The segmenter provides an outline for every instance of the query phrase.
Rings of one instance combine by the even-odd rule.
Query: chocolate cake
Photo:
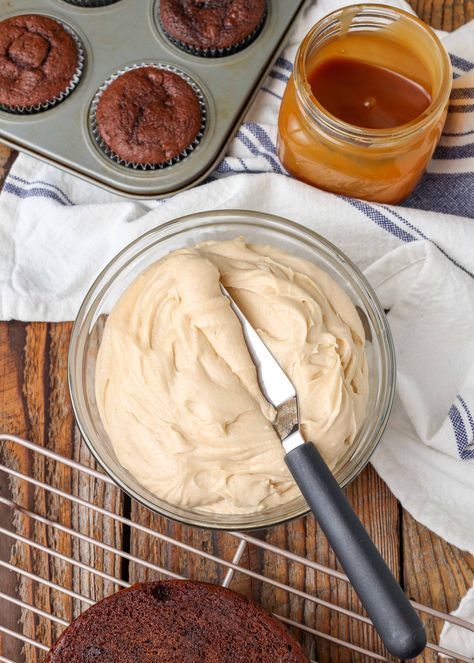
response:
[[[200,131],[202,122],[200,103],[196,93],[189,83],[176,73],[151,66],[144,66],[121,74],[105,88],[98,103],[95,119],[98,134],[110,150],[120,159],[137,164],[159,164],[173,159],[191,145]]]
[[[101,601],[87,610],[67,628],[47,656],[44,663],[170,663],[309,663],[299,645],[292,639],[283,626],[260,607],[239,594],[215,585],[177,580],[139,584],[119,592]]]
[[[43,104],[52,104],[71,89],[80,64],[77,44],[72,36],[60,22],[43,15],[26,14],[12,17],[0,22],[0,104],[12,109],[27,109]]]
[[[266,8],[265,0],[160,0],[160,20],[163,28],[167,35],[179,45],[185,48],[196,49],[204,54],[210,50],[220,50],[222,55],[227,51],[231,52],[246,45],[257,33],[263,22]]]

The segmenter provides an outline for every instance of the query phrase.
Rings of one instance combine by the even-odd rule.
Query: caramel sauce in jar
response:
[[[372,129],[381,129],[395,127],[412,121],[422,114],[431,104],[431,95],[423,86],[410,79],[387,68],[367,63],[361,60],[337,57],[324,61],[313,69],[308,76],[308,81],[311,87],[313,94],[327,111],[347,123]]]
[[[288,83],[280,109],[278,147],[280,159],[289,172],[299,179],[329,191],[379,202],[396,203],[408,196],[422,175],[439,139],[446,118],[451,82],[451,66],[445,49],[428,26],[404,11],[382,5],[356,5],[332,12],[316,24],[303,41],[296,57],[294,72]]]

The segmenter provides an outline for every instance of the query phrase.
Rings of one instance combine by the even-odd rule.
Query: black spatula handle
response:
[[[319,523],[343,568],[386,647],[391,654],[402,659],[410,659],[420,654],[426,646],[426,635],[423,624],[364,528],[322,457],[312,443],[305,443],[290,451],[285,457],[286,463],[308,504]]]

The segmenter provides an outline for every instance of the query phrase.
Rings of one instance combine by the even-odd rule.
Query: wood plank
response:
[[[24,326],[19,323],[0,322],[0,428],[2,432],[14,434],[19,430],[27,431],[28,427],[26,408],[24,403],[20,376],[23,371]],[[29,471],[29,454],[13,445],[1,443],[0,448],[0,461],[6,465],[10,464],[20,471]],[[10,488],[3,473],[0,476],[0,486],[2,496],[15,499],[23,504],[29,504],[31,500],[30,490],[23,484],[13,481]],[[18,532],[27,535],[29,531],[26,520],[20,517],[13,519],[10,509],[2,508],[0,512],[0,524],[7,529],[14,527]],[[0,607],[3,624],[14,631],[21,616],[21,611],[9,603],[1,602]],[[21,647],[17,641],[2,637],[0,652],[15,661],[20,660]],[[6,594],[15,595],[17,583],[17,579],[14,574],[0,569],[0,585]],[[1,559],[7,561],[11,559],[12,545],[11,539],[1,537],[2,545],[0,551]],[[30,567],[30,559],[25,568]]]
[[[2,187],[4,180],[10,169],[18,153],[12,150],[7,146],[0,143],[0,191]]]
[[[428,24],[437,29],[451,31],[463,25],[474,18],[474,0],[409,0],[410,4],[417,14]]]
[[[1,323],[0,352],[4,388],[1,393],[0,430],[27,437],[36,443],[92,466],[92,459],[82,444],[74,424],[67,384],[67,357],[71,323],[51,325],[40,323]],[[67,492],[80,496],[115,512],[122,512],[122,495],[118,489],[70,470],[63,465],[48,461],[40,454],[32,454],[13,444],[4,451],[5,463]],[[122,530],[112,520],[90,512],[39,488],[27,489],[24,483],[16,480],[12,482],[12,499],[25,507],[56,522],[120,548],[122,544]],[[20,543],[13,546],[10,553],[11,562],[42,577],[97,600],[119,588],[115,583],[92,576],[88,572],[75,569],[67,562],[56,559],[40,551],[34,551]],[[121,558],[85,542],[80,543],[73,537],[23,516],[16,516],[14,522],[16,531],[52,549],[81,561],[113,576],[120,575]],[[67,620],[74,618],[85,607],[62,594],[27,580],[21,580],[17,586],[17,595],[24,601]],[[61,628],[42,618],[37,618],[26,612],[21,617],[23,633],[49,645],[58,637]],[[12,660],[24,660],[33,663],[42,659],[34,648],[27,645],[24,649],[24,659],[19,657],[17,650]],[[15,592],[10,578],[9,590]]]
[[[162,543],[146,534],[133,530],[130,537],[130,552],[140,558],[161,566],[186,578],[221,584],[224,580],[227,570],[221,565],[180,549],[172,544]],[[132,499],[131,504],[131,516],[132,520],[212,555],[231,562],[239,541],[230,535],[181,525],[153,514]],[[129,582],[138,582],[159,578],[160,574],[145,569],[131,562],[129,569]]]
[[[379,653],[385,653],[384,649],[372,628],[338,613],[291,595],[285,591],[248,579],[245,592],[264,605],[267,609],[326,633]],[[348,488],[347,494],[354,508],[382,554],[398,579],[400,572],[399,528],[400,524],[398,502],[372,468],[368,467]],[[300,564],[289,561],[270,552],[264,552],[252,546],[250,552],[250,567],[266,576],[300,589],[321,599],[364,615],[360,602],[347,583],[332,578],[326,574],[306,569]],[[313,517],[309,517],[275,528],[261,534],[267,542],[332,568],[340,568],[325,536],[317,525]],[[312,637],[295,632],[302,642],[308,655],[315,657],[321,663],[348,663],[352,661],[365,661],[364,657],[319,638],[315,644]]]
[[[412,518],[408,512],[403,511],[403,575],[405,589],[409,597],[419,602],[445,612],[450,612],[457,608],[461,599],[474,582],[474,557],[468,553],[460,550],[454,546],[449,544]],[[427,626],[429,639],[437,643],[443,625],[442,620],[421,616]],[[434,652],[427,651],[418,660],[435,663],[439,659]]]

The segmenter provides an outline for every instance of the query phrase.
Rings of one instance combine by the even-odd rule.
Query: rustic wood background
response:
[[[92,466],[93,462],[81,441],[73,419],[67,386],[67,354],[71,323],[27,323],[12,321],[0,323],[0,432],[16,434]],[[370,466],[348,489],[349,498],[383,555],[411,598],[444,611],[453,611],[473,581],[474,563],[473,557],[448,544],[414,520],[400,505]],[[38,513],[119,547],[126,546],[132,552],[193,578],[222,581],[222,572],[215,565],[195,559],[168,546],[150,542],[146,536],[127,533],[100,516],[86,517],[84,510],[15,481],[10,488],[1,474],[0,493],[12,495],[16,501]],[[226,558],[231,558],[236,544],[227,536],[180,526],[153,515],[112,488],[91,479],[78,478],[77,473],[9,444],[0,448],[0,461],[119,513],[130,514],[133,520],[153,527]],[[262,602],[267,608],[331,634],[383,653],[383,649],[371,628],[293,597],[289,600],[285,592],[269,588],[238,574],[232,586]],[[78,544],[68,535],[55,532],[22,516],[16,516],[13,523],[9,511],[0,507],[0,523],[68,555],[132,582],[157,575],[142,570],[88,544]],[[95,579],[63,562],[49,559],[45,553],[32,551],[21,543],[12,547],[9,539],[0,537],[0,558],[96,599],[119,588],[108,580]],[[359,610],[358,602],[346,585],[251,547],[241,562],[271,577],[345,606]],[[267,540],[334,568],[336,562],[324,536],[311,516],[259,534]],[[17,591],[24,600],[68,620],[75,616],[79,607],[71,599],[0,569],[0,590],[7,593]],[[474,0],[414,0],[410,3],[420,16],[434,27],[451,30],[474,18]],[[20,622],[24,633],[50,645],[62,629],[46,620],[29,615],[0,601],[2,623],[15,629]],[[323,640],[303,639],[307,652],[321,663],[345,663],[367,659]],[[9,638],[0,639],[0,654],[14,660],[36,663],[44,656],[29,645],[23,648]],[[16,155],[0,145],[0,177],[2,181]],[[441,623],[426,619],[431,639],[439,636]],[[437,656],[427,651],[419,660],[434,662]]]

